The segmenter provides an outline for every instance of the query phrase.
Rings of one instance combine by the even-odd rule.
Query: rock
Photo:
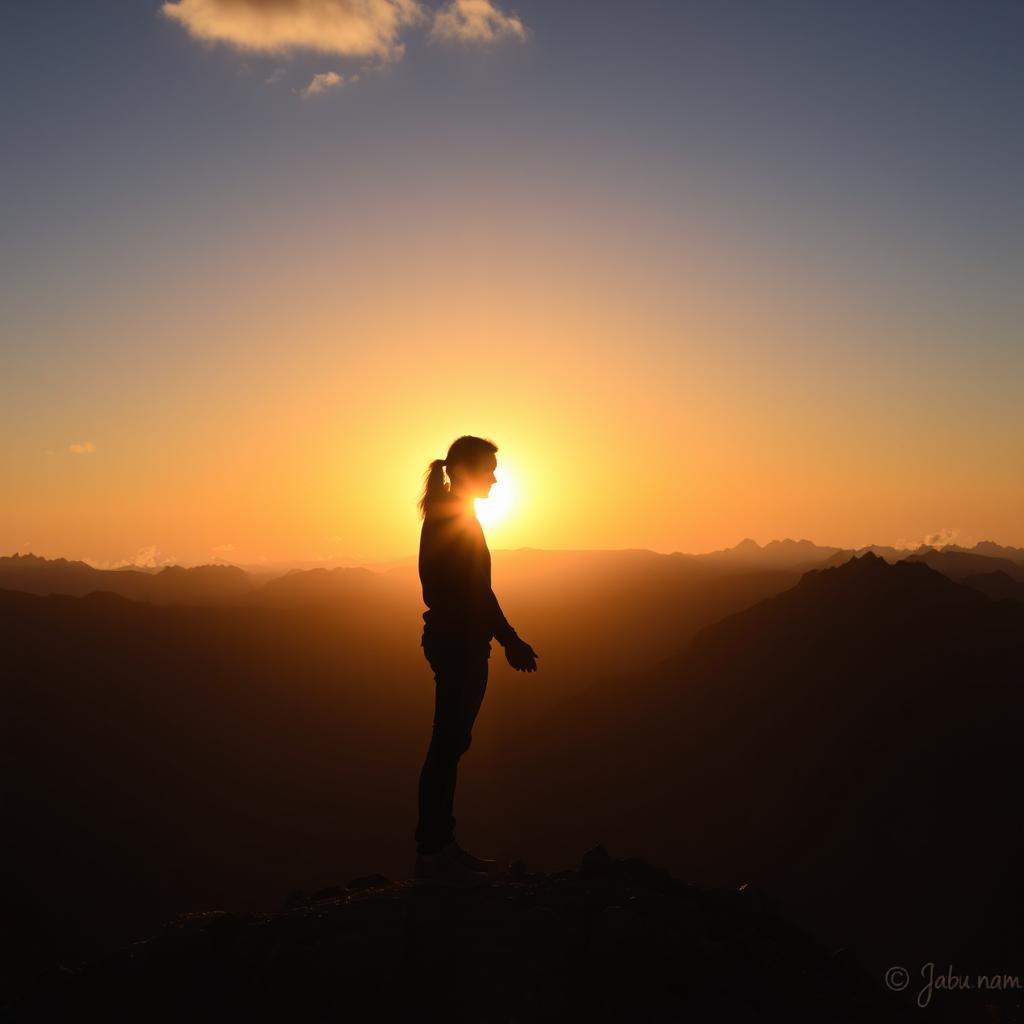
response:
[[[521,859],[516,859],[511,864],[509,868],[509,877],[514,880],[519,881],[526,880],[529,876],[527,870],[526,862]]]
[[[748,905],[765,914],[778,914],[779,908],[771,898],[762,889],[752,886],[748,883],[744,883],[736,890],[741,895]]]
[[[605,872],[611,867],[611,859],[603,843],[598,843],[583,855],[579,869],[582,875]]]
[[[359,890],[376,887],[385,886],[389,886],[394,883],[385,876],[378,873],[364,876],[360,876],[349,881],[345,887],[348,890]]]
[[[328,900],[340,899],[345,895],[345,891],[340,887],[335,885],[326,887],[315,892],[309,898],[309,903],[316,903]]]
[[[158,1020],[165,1024],[203,1024],[237,1019],[253,1024],[302,1024],[334,1020],[384,1024],[431,1019],[552,1024],[578,1019],[613,1024],[651,1024],[685,1020],[691,1024],[729,1024],[740,1021],[841,1021],[845,1024],[895,1024],[910,1019],[897,998],[855,961],[762,910],[757,889],[719,890],[686,885],[640,859],[612,860],[600,843],[583,856],[580,867],[532,877],[521,860],[510,873],[476,889],[446,890],[371,875],[320,891],[278,914],[204,913],[179,918],[153,936],[75,971],[53,973],[3,1016],[5,1022],[102,1019],[107,1024]]]

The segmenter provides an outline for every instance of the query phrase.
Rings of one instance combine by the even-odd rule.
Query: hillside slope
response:
[[[834,1024],[884,1024],[911,1019],[899,1002],[842,950],[830,950],[787,922],[765,896],[749,887],[732,891],[691,886],[637,858],[611,859],[601,844],[586,853],[578,869],[529,873],[521,861],[487,886],[470,891],[425,888],[372,875],[306,898],[295,893],[291,909],[275,914],[198,913],[182,916],[151,937],[80,969],[54,970],[1,1019],[13,1024],[60,1019],[167,1022],[443,1021],[486,1022],[690,1022],[813,1021]]]

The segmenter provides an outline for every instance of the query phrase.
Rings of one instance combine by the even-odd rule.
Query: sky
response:
[[[416,552],[423,473],[461,433],[496,443],[504,516],[480,508],[491,548],[631,548],[696,552],[787,537],[840,546],[995,541],[1024,547],[1024,287],[1024,6],[1018,3],[600,0],[54,0],[9,6],[0,43],[0,114],[6,146],[0,166],[0,552],[86,559],[94,565],[384,561]]]

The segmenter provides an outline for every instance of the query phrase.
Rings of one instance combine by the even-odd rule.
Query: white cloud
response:
[[[403,28],[422,20],[426,16],[419,0],[168,0],[160,7],[165,16],[180,23],[195,38],[209,42],[221,42],[247,51],[279,53],[302,49],[356,57],[374,56],[383,59],[399,59],[404,51],[399,36]]]
[[[311,97],[333,89],[342,87],[346,82],[355,80],[355,76],[346,79],[334,70],[322,73],[315,74],[310,82],[302,91],[303,97]]]
[[[960,528],[942,528],[929,534],[918,540],[910,540],[900,537],[893,546],[898,549],[905,550],[914,550],[923,545],[938,548],[954,543],[960,532]]]
[[[175,564],[176,556],[172,555],[166,555],[158,550],[157,545],[150,545],[140,549],[127,561],[135,566],[151,568]]]
[[[266,85],[274,85],[283,79],[287,73],[284,67],[276,67],[264,81]]]
[[[431,31],[431,39],[475,43],[490,43],[504,37],[516,38],[521,41],[526,39],[527,31],[521,20],[515,15],[506,15],[490,0],[450,0],[445,6],[436,12]]]
[[[938,531],[927,535],[923,542],[929,546],[940,547],[952,544],[960,533],[959,528],[943,528]]]
[[[68,446],[68,451],[73,454],[91,454],[95,452],[96,448],[93,442],[87,440],[79,443],[73,443]]]

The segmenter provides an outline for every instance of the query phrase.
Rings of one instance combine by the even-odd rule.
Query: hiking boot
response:
[[[467,888],[485,884],[490,880],[485,872],[474,870],[450,856],[443,850],[436,853],[417,854],[414,872],[414,883],[418,885],[432,885]]]
[[[454,840],[443,849],[450,859],[473,871],[482,872],[489,875],[498,869],[498,860],[478,857],[461,847],[457,840]]]

